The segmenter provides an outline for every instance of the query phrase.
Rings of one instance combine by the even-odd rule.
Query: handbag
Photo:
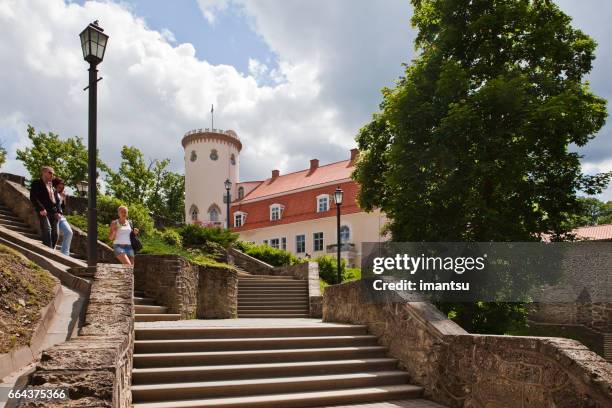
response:
[[[131,246],[134,252],[136,253],[142,250],[143,246],[143,245],[139,238],[136,235],[132,224],[130,221],[130,229],[131,227],[130,238]]]

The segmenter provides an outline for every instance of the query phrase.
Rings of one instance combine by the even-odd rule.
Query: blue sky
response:
[[[0,0],[0,23],[4,34],[0,39],[0,63],[9,69],[0,70],[0,92],[11,97],[0,100],[0,138],[9,149],[9,161],[4,170],[23,173],[23,167],[14,158],[16,149],[26,147],[25,130],[27,124],[65,136],[86,135],[86,95],[81,91],[87,78],[76,37],[86,24],[97,19],[111,37],[105,61],[100,65],[99,116],[99,146],[103,160],[117,166],[121,145],[132,144],[143,150],[148,158],[171,158],[174,170],[183,171],[182,135],[191,128],[210,126],[210,104],[215,103],[215,126],[236,130],[242,139],[241,180],[266,178],[275,167],[282,173],[307,168],[309,159],[319,158],[322,164],[347,158],[358,129],[368,122],[381,100],[380,88],[392,85],[402,72],[401,63],[411,61],[415,33],[408,24],[412,11],[408,0],[103,0]],[[574,19],[574,24],[598,40],[597,58],[590,80],[595,93],[612,99],[612,85],[608,72],[612,62],[611,29],[612,0],[556,0],[560,7]],[[612,125],[607,125],[594,142],[581,150],[585,172],[612,171]],[[612,199],[612,187],[602,198]]]

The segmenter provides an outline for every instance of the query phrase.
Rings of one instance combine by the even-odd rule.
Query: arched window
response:
[[[216,161],[218,158],[218,153],[216,149],[212,149],[210,155],[210,159],[214,161]]]
[[[244,196],[244,187],[240,186],[238,189],[238,198],[239,200],[243,198]]]
[[[198,220],[199,211],[197,207],[198,206],[192,205],[189,212],[190,216],[192,222],[197,222]]]
[[[212,222],[218,222],[220,217],[221,211],[218,205],[214,204],[212,204],[208,209],[207,214],[208,212],[208,220]]]
[[[340,229],[340,235],[341,243],[348,243],[350,239],[350,228],[346,225],[342,225]]]
[[[230,159],[231,164],[234,165],[236,164],[236,159],[234,154],[231,154]]]

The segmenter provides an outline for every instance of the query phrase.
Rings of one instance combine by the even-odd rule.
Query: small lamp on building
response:
[[[334,200],[336,205],[337,213],[337,282],[342,283],[341,266],[341,219],[340,221],[341,213],[340,208],[342,204],[343,200],[343,190],[338,186],[334,192]]]
[[[229,230],[230,226],[230,199],[231,201],[230,194],[230,190],[232,186],[232,182],[231,182],[228,177],[224,183],[226,191],[226,226]]]

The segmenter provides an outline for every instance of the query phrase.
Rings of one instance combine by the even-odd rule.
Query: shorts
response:
[[[133,249],[131,245],[124,245],[114,244],[113,247],[114,253],[117,257],[118,256],[122,254],[126,254],[129,257],[134,258],[135,254]]]

